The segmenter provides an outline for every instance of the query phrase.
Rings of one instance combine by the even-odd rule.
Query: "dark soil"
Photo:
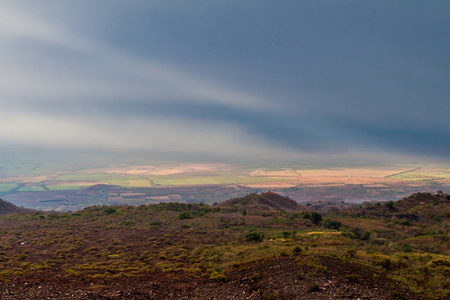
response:
[[[239,269],[227,274],[227,282],[217,282],[204,278],[196,278],[180,273],[150,273],[142,276],[104,279],[90,279],[86,281],[70,278],[53,273],[37,273],[23,277],[12,278],[11,282],[0,285],[0,299],[18,299],[420,299],[415,296],[399,289],[393,282],[369,269],[353,263],[325,257],[320,259],[322,265],[328,268],[327,272],[316,272],[315,268],[299,265],[295,258],[285,258],[275,258],[243,266]]]

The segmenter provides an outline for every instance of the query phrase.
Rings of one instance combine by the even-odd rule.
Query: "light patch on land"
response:
[[[129,186],[132,187],[151,187],[152,185],[150,181],[148,180],[129,180]]]
[[[321,231],[312,231],[314,232],[309,232],[306,234],[311,235],[339,235],[342,233],[340,232]]]
[[[332,169],[324,169],[302,170],[296,170],[302,177],[368,177],[381,178],[389,176],[395,174],[407,171],[411,168],[334,168]]]
[[[219,163],[213,163],[209,164],[183,164],[163,166],[143,165],[134,165],[121,167],[107,168],[100,168],[85,170],[84,173],[105,173],[125,175],[170,175],[186,173],[193,174],[197,173],[214,172],[224,172],[233,170],[233,167],[227,164]]]
[[[138,196],[145,196],[145,193],[134,193],[131,192],[127,193],[121,193],[122,198],[123,197]]]
[[[297,186],[298,185],[293,183],[275,182],[271,182],[267,183],[249,184],[248,184],[244,186],[255,189],[274,189],[272,190],[278,189],[282,189],[289,188]]]
[[[277,177],[298,177],[299,175],[296,171],[291,169],[275,170],[271,170],[260,168],[250,173],[251,176],[258,176]]]
[[[168,202],[172,201],[170,197],[168,196],[155,196],[151,197],[146,197],[147,200],[157,201]]]
[[[29,182],[32,183],[36,183],[41,182],[47,180],[47,176],[35,176],[37,177],[33,177],[29,179]]]

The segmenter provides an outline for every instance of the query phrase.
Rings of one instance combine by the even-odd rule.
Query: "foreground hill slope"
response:
[[[213,207],[204,204],[166,203],[144,206],[95,206],[73,213],[48,213],[38,212],[0,216],[0,299],[263,299],[447,299],[450,295],[450,257],[449,236],[450,220],[443,214],[440,220],[428,219],[428,205],[444,211],[450,206],[444,193],[427,199],[432,203],[420,204],[426,198],[413,196],[423,208],[414,212],[418,219],[410,221],[395,217],[417,207],[404,199],[390,205],[369,204],[353,210],[325,215],[309,212],[274,193],[264,193],[260,195],[253,194]],[[375,207],[373,214],[366,213]]]

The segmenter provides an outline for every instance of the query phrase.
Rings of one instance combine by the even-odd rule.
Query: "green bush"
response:
[[[291,233],[292,232],[285,231],[283,233],[282,231],[283,238],[286,239],[290,237]]]
[[[403,243],[401,247],[402,251],[405,252],[411,252],[412,250],[409,244],[407,243]]]
[[[395,209],[394,204],[394,202],[393,201],[389,201],[385,203],[385,207],[386,207],[391,210]]]
[[[319,214],[315,212],[314,211],[311,215],[311,220],[313,224],[317,225],[322,222],[322,216]]]
[[[189,212],[185,211],[183,212],[182,212],[178,215],[178,219],[182,220],[185,219],[191,219],[192,217],[192,216]]]
[[[109,208],[104,211],[107,215],[108,215],[118,212],[113,208]]]
[[[297,246],[294,247],[293,250],[294,255],[298,255],[301,251],[302,253],[302,251],[301,247],[297,245]]]
[[[249,241],[262,242],[264,237],[263,234],[259,233],[255,231],[252,231],[246,235],[245,236],[246,240]]]
[[[341,223],[338,221],[333,220],[329,219],[325,219],[323,223],[324,228],[331,229],[336,229],[336,230],[340,228],[341,227]]]
[[[227,281],[227,277],[220,273],[216,271],[215,271],[211,273],[210,278],[212,280],[219,282],[225,282]]]

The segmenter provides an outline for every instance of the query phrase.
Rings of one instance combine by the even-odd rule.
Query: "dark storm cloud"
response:
[[[0,13],[0,105],[0,135],[4,147],[9,144],[103,150],[126,149],[165,151],[171,148],[189,152],[235,156],[270,155],[292,155],[296,153],[327,153],[365,151],[447,157],[450,147],[449,96],[450,58],[450,6],[447,2],[383,1],[372,2],[350,1],[249,2],[239,1],[208,2],[202,1],[98,1],[68,3],[49,1],[6,1]]]

